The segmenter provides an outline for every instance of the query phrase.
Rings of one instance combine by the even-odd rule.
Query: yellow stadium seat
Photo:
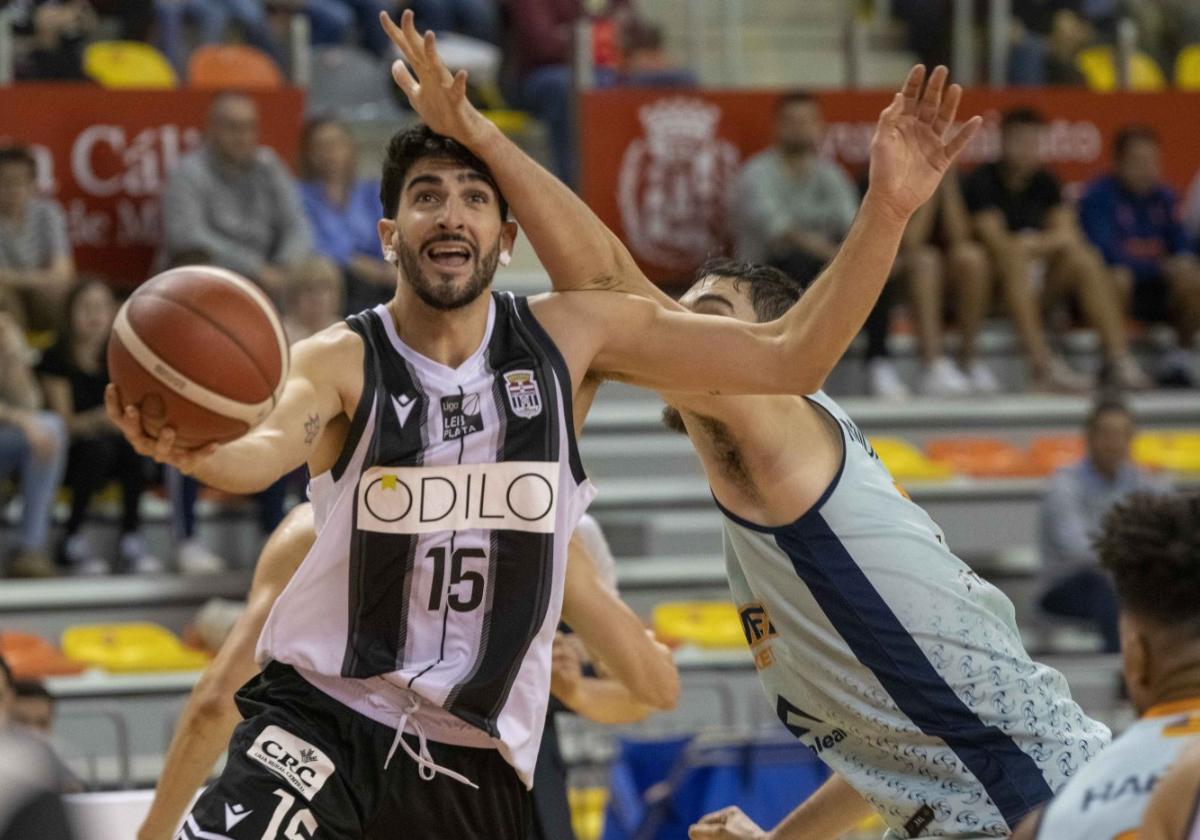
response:
[[[178,83],[176,73],[164,55],[149,44],[132,41],[100,41],[88,45],[84,51],[83,64],[85,74],[102,87],[117,89],[174,89]]]
[[[578,840],[599,840],[603,831],[605,810],[608,799],[608,790],[604,787],[589,787],[587,788],[572,788],[568,790],[568,798],[571,814],[571,823]]]
[[[1200,90],[1200,44],[1192,44],[1182,49],[1175,60],[1174,78],[1175,86],[1180,89],[1187,90]]]
[[[1110,92],[1117,89],[1117,72],[1115,51],[1109,46],[1096,46],[1081,51],[1076,58],[1076,65],[1085,78],[1090,89],[1101,92]],[[1138,50],[1132,55],[1130,65],[1130,90],[1150,91],[1163,90],[1166,86],[1166,79],[1160,67],[1152,57]]]
[[[652,621],[656,633],[665,640],[677,643],[688,643],[711,648],[728,648],[745,646],[746,642],[737,608],[727,602],[663,602],[653,609]]]
[[[199,47],[193,52],[188,64],[188,82],[191,87],[209,89],[275,89],[285,86],[284,77],[272,58],[264,52],[246,45],[209,44]]]
[[[67,657],[77,662],[115,672],[143,672],[193,670],[205,667],[209,660],[208,654],[184,647],[179,638],[163,627],[150,623],[128,623],[122,624],[76,626],[64,630],[62,648]]]
[[[918,449],[904,440],[888,437],[870,438],[872,447],[894,478],[901,482],[915,480],[936,480],[950,478],[953,474],[953,468],[949,465],[929,459]]]
[[[1145,467],[1183,473],[1193,473],[1200,472],[1200,432],[1150,432],[1140,434],[1135,438],[1133,446],[1133,458],[1139,464]]]

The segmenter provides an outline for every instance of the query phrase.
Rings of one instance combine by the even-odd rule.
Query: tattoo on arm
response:
[[[320,430],[319,416],[314,414],[309,416],[304,425],[305,433],[305,444],[312,444],[318,435]]]

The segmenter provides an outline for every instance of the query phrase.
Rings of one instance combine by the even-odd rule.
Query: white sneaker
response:
[[[1040,375],[1033,378],[1031,382],[1032,390],[1055,393],[1085,393],[1092,390],[1094,383],[1090,378],[1075,371],[1064,359],[1056,355],[1049,358],[1045,369]]]
[[[119,560],[122,571],[135,574],[159,574],[165,571],[165,565],[161,559],[147,552],[141,536],[135,533],[129,533],[122,536],[119,546]]]
[[[193,538],[183,541],[178,548],[176,561],[179,572],[185,575],[202,575],[219,573],[226,570],[226,563],[221,557],[213,553],[197,540]]]
[[[927,396],[942,397],[964,396],[972,392],[971,382],[951,361],[944,357],[939,357],[924,368],[918,387],[920,393]]]
[[[112,570],[109,561],[95,551],[88,539],[83,534],[74,534],[66,538],[63,548],[63,555],[70,574],[78,576],[97,576],[110,574]]]
[[[880,398],[891,400],[900,400],[908,398],[911,394],[909,388],[901,381],[893,363],[887,358],[876,358],[868,362],[867,368],[869,393]]]
[[[1000,393],[1002,389],[999,382],[990,368],[981,362],[973,361],[966,370],[966,374],[973,392],[977,394],[992,395]]]

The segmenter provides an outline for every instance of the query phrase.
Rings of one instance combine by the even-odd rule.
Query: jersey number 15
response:
[[[470,612],[481,604],[484,593],[485,583],[483,575],[479,571],[463,570],[464,559],[486,559],[486,553],[480,548],[464,548],[455,550],[450,556],[449,582],[446,581],[447,551],[444,547],[435,547],[428,552],[427,559],[432,559],[434,564],[433,581],[430,594],[429,611],[441,611],[443,595],[447,595],[446,603],[451,609],[461,612]],[[455,591],[450,590],[458,584],[465,584],[468,594],[464,598],[462,587]]]

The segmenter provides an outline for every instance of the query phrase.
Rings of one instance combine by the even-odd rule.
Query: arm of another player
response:
[[[263,549],[250,590],[247,607],[234,625],[216,657],[204,673],[190,695],[169,748],[150,810],[137,835],[137,840],[170,840],[196,792],[205,781],[241,719],[234,703],[234,693],[259,670],[254,658],[255,647],[271,608],[314,542],[315,536],[311,504],[302,504],[294,508],[271,536]]]
[[[111,384],[105,394],[108,415],[138,452],[170,465],[208,485],[227,492],[245,494],[260,491],[304,463],[313,454],[327,424],[356,403],[358,398],[340,390],[349,385],[359,389],[362,379],[345,374],[362,369],[363,349],[358,336],[340,323],[292,346],[290,371],[280,401],[262,423],[238,439],[222,445],[212,444],[193,451],[174,446],[174,430],[166,426],[156,439],[143,433],[137,407],[121,403],[119,391]]]
[[[632,700],[654,709],[673,709],[680,693],[679,677],[670,650],[650,637],[638,615],[600,582],[593,563],[577,532],[571,539],[564,591],[562,617],[606,669],[628,692]],[[577,697],[559,697],[572,709],[588,701]],[[602,715],[612,711],[606,702],[605,708],[592,709]],[[621,699],[608,688],[607,700]]]
[[[393,77],[423,121],[434,131],[459,141],[487,164],[558,292],[597,289],[622,291],[650,298],[671,309],[680,307],[644,276],[623,244],[572,190],[532,159],[473,107],[466,97],[466,72],[452,75],[438,55],[434,33],[418,34],[411,11],[404,11],[399,28],[386,14],[381,15],[381,23],[412,69],[411,74],[402,60],[393,66]]]
[[[771,831],[762,830],[735,805],[704,817],[689,829],[688,840],[835,840],[854,828],[863,820],[876,812],[841,776],[835,773],[815,792]]]

